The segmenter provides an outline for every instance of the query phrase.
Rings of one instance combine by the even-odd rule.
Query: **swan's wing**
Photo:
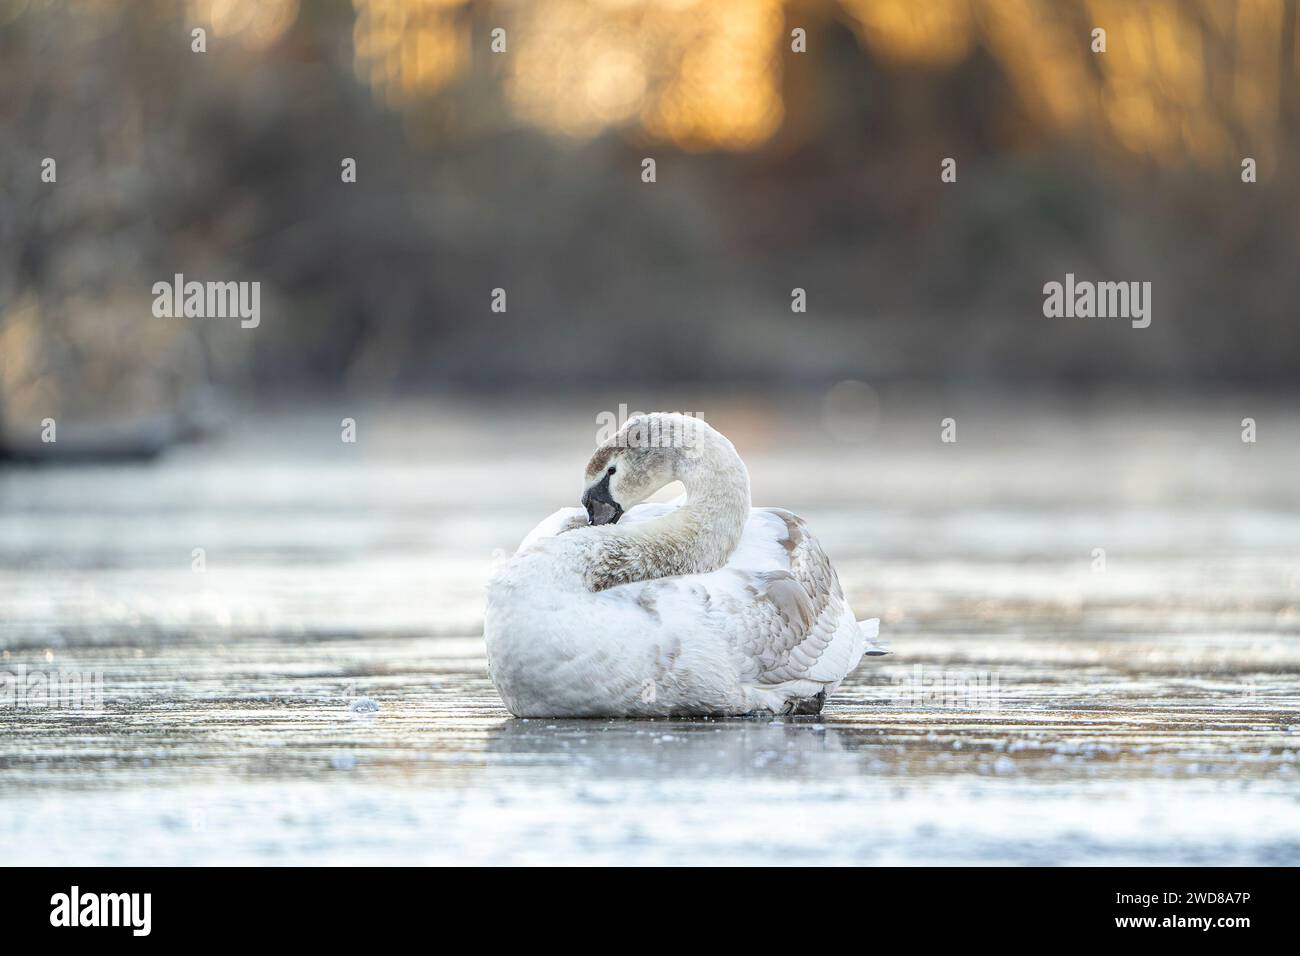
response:
[[[584,508],[560,508],[544,519],[525,537],[517,551],[522,551],[541,540],[559,535],[578,527],[585,527],[588,523],[588,517]],[[620,524],[633,524],[663,515],[676,508],[678,503],[645,503],[635,506],[627,511],[620,520]]]
[[[735,639],[743,660],[743,678],[759,685],[774,685],[796,680],[810,680],[835,685],[855,667],[870,643],[867,629],[859,625],[845,599],[837,575],[822,547],[799,517],[783,509],[756,509],[747,526],[745,540],[726,569],[737,579],[728,590],[739,591],[740,624]]]
[[[677,576],[619,585],[602,592],[609,600],[640,605],[671,632],[681,634],[705,631],[722,638],[744,684],[775,689],[782,684],[807,682],[799,692],[813,694],[817,685],[831,691],[857,664],[865,652],[882,653],[873,640],[878,621],[858,623],[841,590],[838,578],[823,549],[799,517],[779,509],[754,509],[738,546],[727,566],[710,574]]]
[[[524,539],[517,550],[521,552],[541,540],[559,535],[574,528],[587,525],[588,518],[584,508],[561,508],[542,520]]]

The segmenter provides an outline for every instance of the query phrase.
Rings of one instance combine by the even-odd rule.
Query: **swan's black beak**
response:
[[[607,474],[600,483],[587,489],[582,498],[582,503],[588,513],[589,525],[600,525],[616,523],[623,514],[623,509],[611,496],[609,490],[609,477]]]

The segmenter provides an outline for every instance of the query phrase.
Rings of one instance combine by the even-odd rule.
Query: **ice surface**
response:
[[[1272,437],[1242,451],[1226,398],[1199,409],[1053,412],[968,405],[961,445],[940,446],[934,414],[896,421],[868,448],[816,445],[816,429],[730,428],[750,467],[757,501],[800,511],[829,550],[859,617],[880,616],[894,655],[864,662],[815,719],[619,722],[509,719],[490,686],[480,635],[483,587],[495,550],[510,549],[539,518],[570,498],[591,441],[587,410],[522,421],[514,408],[509,442],[496,421],[464,414],[376,414],[364,458],[337,441],[337,414],[250,417],[249,433],[177,452],[156,465],[0,473],[0,668],[102,673],[103,711],[0,708],[0,840],[6,862],[88,864],[480,862],[785,863],[1300,864],[1300,720],[1300,439],[1292,410],[1243,399]],[[190,551],[207,549],[207,573],[193,573]],[[1092,548],[1107,548],[1107,571],[1092,571]],[[376,699],[384,703],[376,720],[355,716]]]

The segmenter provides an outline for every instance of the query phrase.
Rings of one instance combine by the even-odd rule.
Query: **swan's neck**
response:
[[[749,477],[745,466],[730,443],[719,436],[695,449],[682,451],[673,474],[686,487],[686,503],[663,517],[630,526],[607,525],[588,577],[588,585],[595,591],[617,584],[683,574],[707,573],[723,567],[737,547],[751,509]]]

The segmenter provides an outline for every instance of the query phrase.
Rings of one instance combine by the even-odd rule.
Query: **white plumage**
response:
[[[603,479],[614,501],[645,496],[675,477],[688,487],[685,502],[631,506],[614,525],[587,526],[588,513],[576,508],[560,509],[536,527],[489,583],[485,631],[492,679],[508,708],[516,716],[647,716],[815,713],[865,653],[885,653],[875,642],[879,621],[856,622],[825,553],[799,517],[779,509],[748,509],[748,476],[729,441],[700,422],[696,452],[616,447],[612,453],[597,452],[586,476],[593,490]],[[626,476],[612,484],[620,468]]]

